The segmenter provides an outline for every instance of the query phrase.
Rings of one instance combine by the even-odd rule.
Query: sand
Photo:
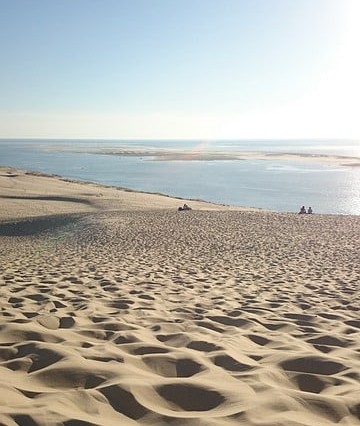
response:
[[[359,293],[360,271],[360,216],[302,215],[229,208],[201,202],[187,201],[193,211],[178,212],[176,208],[185,201],[157,195],[138,193],[69,181],[56,177],[39,176],[3,167],[0,174],[0,425],[59,425],[72,426],[97,425],[286,426],[360,425],[360,336]]]

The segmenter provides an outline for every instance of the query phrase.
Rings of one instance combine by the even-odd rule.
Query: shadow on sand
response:
[[[23,236],[36,235],[46,231],[53,230],[78,222],[84,215],[67,215],[65,216],[50,216],[38,218],[33,218],[25,219],[13,222],[0,223],[0,236]]]

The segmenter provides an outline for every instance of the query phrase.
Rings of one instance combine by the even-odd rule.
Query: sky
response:
[[[360,0],[0,0],[0,138],[190,139],[337,138],[360,138]]]

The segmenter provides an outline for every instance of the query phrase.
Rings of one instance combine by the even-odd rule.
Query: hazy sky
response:
[[[0,0],[0,137],[139,138],[198,138],[219,139],[228,138],[347,137],[360,138],[360,0]]]

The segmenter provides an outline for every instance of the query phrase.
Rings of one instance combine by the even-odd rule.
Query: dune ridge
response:
[[[128,199],[125,192],[103,188],[105,202],[91,204],[49,199],[22,199],[0,198],[2,213],[0,231],[0,424],[8,426],[81,425],[110,426],[114,425],[267,426],[360,425],[359,247],[360,216],[303,215],[241,210],[199,203],[193,211],[177,212],[179,200],[143,194]],[[42,184],[34,183],[35,176],[23,175],[15,182],[20,193],[32,179],[31,196],[44,197],[56,196],[92,199],[94,195],[78,196],[82,184],[61,182],[54,178],[40,177]],[[0,195],[13,195],[6,183],[0,191]],[[33,204],[45,203],[50,217]],[[92,187],[85,186],[89,195]],[[42,213],[36,217],[36,208]]]

